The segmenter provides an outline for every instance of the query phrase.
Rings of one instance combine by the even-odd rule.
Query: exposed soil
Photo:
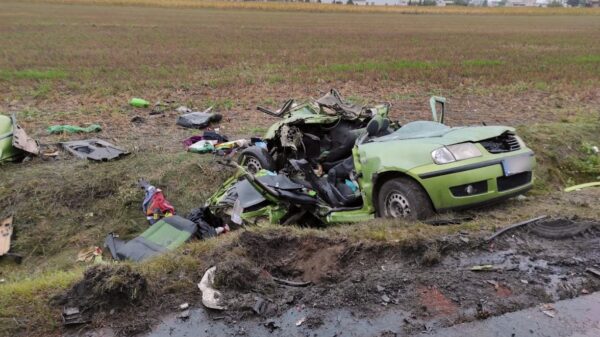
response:
[[[87,322],[91,320],[96,313],[118,312],[119,314],[123,312],[127,313],[132,307],[141,303],[147,296],[148,288],[146,279],[140,274],[134,271],[127,265],[118,265],[114,267],[107,265],[98,265],[90,268],[85,271],[83,279],[72,286],[67,292],[52,299],[51,304],[67,308],[77,308],[81,314],[81,321]],[[123,333],[134,332],[139,332],[147,330],[147,324],[141,320],[127,323]],[[145,325],[141,330],[138,326],[141,324]]]
[[[600,264],[600,223],[575,219],[552,219],[508,232],[487,243],[483,237],[463,234],[446,237],[435,242],[423,242],[420,247],[406,247],[391,243],[351,243],[342,239],[307,236],[298,237],[287,234],[259,234],[252,232],[244,232],[235,247],[250,275],[263,275],[250,281],[243,292],[233,288],[222,288],[229,310],[225,314],[229,319],[237,321],[253,315],[252,308],[258,298],[266,300],[270,306],[261,316],[277,316],[295,306],[334,310],[345,307],[360,308],[361,313],[374,314],[388,310],[400,310],[410,313],[411,320],[440,327],[499,315],[539,304],[574,297],[600,289],[600,280],[585,272],[586,267]],[[295,287],[276,285],[264,273],[280,278],[296,281],[310,281],[313,285],[306,287]],[[230,271],[228,260],[216,265],[218,269]],[[436,262],[432,263],[430,246],[438,251]],[[485,265],[482,271],[471,271],[472,267]],[[406,325],[407,333],[413,328],[409,321]],[[236,266],[240,265],[239,259],[235,259]]]

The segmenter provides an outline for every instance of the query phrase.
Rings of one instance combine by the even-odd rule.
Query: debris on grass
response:
[[[129,102],[130,105],[135,107],[142,108],[146,108],[150,106],[150,102],[147,101],[141,98],[132,98]]]
[[[178,117],[176,124],[185,128],[202,129],[207,127],[213,123],[219,123],[222,119],[222,115],[220,114],[211,113],[213,107],[212,106],[207,109],[201,112],[198,111],[186,113]]]
[[[527,220],[514,224],[508,226],[503,228],[492,235],[486,239],[486,241],[490,241],[499,236],[513,229],[532,224],[536,222],[544,219],[548,216],[544,215],[531,219]]]
[[[495,271],[500,269],[496,266],[489,264],[485,264],[487,265],[478,265],[470,267],[470,270],[473,271],[477,272],[484,271]]]
[[[110,143],[99,139],[89,139],[91,140],[70,141],[61,143],[64,149],[76,157],[83,159],[87,159],[95,161],[106,161],[120,158],[129,154],[129,152],[117,147]]]
[[[51,134],[70,133],[68,134],[79,133],[87,133],[98,132],[102,131],[102,127],[97,124],[92,124],[86,127],[82,127],[70,125],[56,125],[48,127],[47,131]]]
[[[599,187],[600,185],[600,181],[596,182],[592,182],[576,185],[568,187],[564,189],[565,192],[569,192],[578,191],[586,188],[595,187]]]

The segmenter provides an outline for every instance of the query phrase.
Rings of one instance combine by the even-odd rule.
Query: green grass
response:
[[[345,72],[360,73],[368,71],[378,71],[380,72],[393,70],[412,69],[430,69],[443,66],[446,63],[436,62],[429,62],[409,60],[396,60],[398,61],[384,62],[369,61],[345,64],[332,64],[321,67],[321,70],[327,72]]]
[[[600,175],[600,156],[592,151],[592,145],[597,143],[600,132],[600,124],[597,117],[585,115],[568,118],[561,122],[549,123],[538,123],[519,128],[519,132],[529,146],[535,151],[538,164],[536,171],[536,191],[543,192],[561,190],[568,186],[597,180]]]
[[[475,60],[466,60],[462,62],[462,65],[467,66],[487,67],[503,65],[504,63],[503,61],[497,60],[493,60],[477,59]]]
[[[18,331],[24,335],[40,335],[55,334],[60,326],[59,309],[48,305],[49,298],[63,291],[81,277],[82,269],[76,268],[69,271],[48,272],[36,277],[21,278],[18,282],[11,282],[0,285],[0,336],[13,336]]]
[[[0,70],[0,79],[5,80],[25,79],[42,80],[50,80],[63,79],[67,77],[68,73],[62,70],[44,70],[28,69],[23,70]]]
[[[581,63],[600,63],[600,55],[583,55],[585,56],[580,56],[575,59],[576,62]]]

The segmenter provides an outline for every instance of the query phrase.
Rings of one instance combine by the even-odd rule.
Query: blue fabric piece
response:
[[[346,178],[345,183],[352,191],[352,192],[356,192],[358,188],[358,186],[352,181],[347,179]]]
[[[147,212],[147,208],[153,197],[156,192],[156,187],[150,185],[146,188],[145,192],[145,196],[142,204],[142,208],[145,215]]]

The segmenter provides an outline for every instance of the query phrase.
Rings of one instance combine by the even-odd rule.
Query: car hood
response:
[[[505,126],[482,126],[460,127],[450,127],[436,122],[426,121],[416,121],[407,124],[394,132],[388,135],[372,139],[371,142],[384,142],[402,140],[418,139],[424,142],[440,144],[441,145],[449,145],[464,142],[476,142],[498,136],[506,132],[514,132],[516,129]]]

